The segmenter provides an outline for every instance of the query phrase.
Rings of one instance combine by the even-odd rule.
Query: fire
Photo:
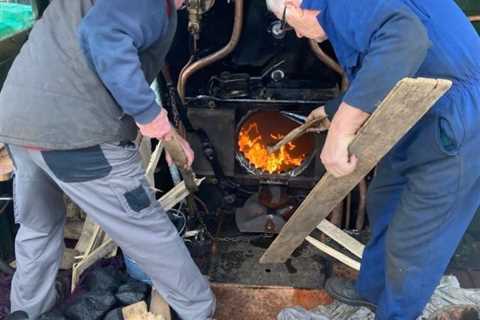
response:
[[[238,144],[239,150],[244,156],[256,169],[270,173],[280,173],[289,171],[301,165],[308,155],[305,153],[292,152],[297,148],[296,144],[292,142],[282,147],[278,152],[271,154],[268,152],[267,147],[282,139],[284,135],[280,133],[270,133],[270,135],[262,134],[259,129],[258,123],[254,122],[241,128],[238,138]]]

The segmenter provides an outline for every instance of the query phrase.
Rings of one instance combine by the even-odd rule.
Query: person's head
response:
[[[277,18],[281,19],[285,18],[287,24],[294,29],[298,37],[306,37],[321,42],[327,38],[326,33],[317,20],[317,17],[321,11],[315,10],[308,10],[301,7],[302,0],[266,0],[268,9],[277,16]]]

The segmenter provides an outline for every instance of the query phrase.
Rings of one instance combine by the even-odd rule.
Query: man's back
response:
[[[106,1],[82,0],[73,1],[63,0],[54,0],[50,4],[43,16],[34,26],[29,38],[14,62],[0,94],[0,103],[2,115],[0,119],[0,141],[10,144],[24,145],[50,149],[77,149],[108,142],[134,140],[137,134],[137,127],[133,118],[127,115],[113,96],[82,47],[79,38],[79,27],[88,15],[94,11],[98,15],[104,14],[106,18],[115,10],[127,17],[130,24],[141,23],[135,12],[123,13],[119,1],[115,7]],[[141,75],[148,91],[147,81],[152,80],[160,70],[164,57],[168,51],[176,28],[176,10],[167,18],[164,2],[157,4],[155,0],[156,18],[162,25],[163,34],[140,52],[132,50],[135,59],[139,60],[144,68],[135,71]],[[109,44],[98,36],[98,30],[93,30],[91,36],[95,43]],[[150,6],[154,1],[142,0],[142,6],[137,2],[137,8]],[[114,48],[107,52],[117,52]],[[109,65],[109,71],[115,72]],[[105,7],[98,7],[101,2]]]
[[[426,28],[432,45],[425,61],[418,72],[418,76],[445,78],[460,81],[465,81],[480,80],[480,38],[471,24],[456,3],[452,0],[402,0],[420,19]]]

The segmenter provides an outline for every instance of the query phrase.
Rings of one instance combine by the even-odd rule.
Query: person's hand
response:
[[[338,133],[335,131],[330,130],[327,136],[327,138],[320,157],[323,164],[328,172],[337,178],[340,177],[347,176],[355,171],[358,161],[357,157],[354,155],[350,155],[348,148],[355,136],[355,134],[346,134]]]
[[[320,120],[319,124],[312,128],[308,129],[308,132],[319,133],[328,130],[330,127],[330,122],[325,111],[325,107],[321,106],[313,110],[309,115],[306,120],[308,122],[316,120]]]
[[[194,152],[191,147],[189,143],[174,130],[173,130],[163,139],[166,141],[170,141],[175,140],[181,147],[182,148],[187,161],[186,166],[186,168],[190,168],[193,163],[194,159]],[[166,152],[166,160],[170,167],[174,162],[168,152]]]
[[[158,116],[154,120],[149,123],[145,124],[137,124],[143,136],[154,138],[159,140],[163,140],[170,141],[174,139],[181,147],[185,155],[187,162],[187,166],[190,167],[194,160],[194,153],[189,144],[189,143],[178,134],[171,124],[168,118],[168,114],[165,109],[162,109]],[[173,162],[171,156],[166,152],[166,160],[170,166]]]
[[[185,0],[175,0],[175,5],[177,10],[181,9],[184,5],[185,4]]]
[[[149,123],[145,124],[141,124],[137,123],[137,127],[138,126],[142,135],[147,137],[159,139],[160,140],[165,138],[168,134],[172,132],[173,128],[168,118],[168,114],[165,109],[162,109],[160,113]]]

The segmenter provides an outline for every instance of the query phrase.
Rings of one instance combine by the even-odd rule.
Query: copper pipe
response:
[[[337,73],[342,77],[341,88],[342,92],[346,90],[348,86],[348,80],[345,73],[340,65],[332,58],[325,53],[316,41],[312,40],[309,40],[309,43],[312,50],[319,60],[321,61],[331,69]]]
[[[185,69],[180,75],[178,83],[178,91],[181,99],[185,103],[186,86],[189,79],[193,74],[206,67],[224,58],[232,52],[235,48],[239,42],[243,27],[244,5],[244,0],[235,0],[235,7],[234,20],[232,34],[230,40],[225,47],[218,51],[193,63]]]
[[[360,231],[364,228],[365,223],[366,209],[367,193],[368,189],[367,184],[365,179],[362,179],[358,186],[359,194],[359,202],[357,211],[356,228],[359,232]]]
[[[480,22],[480,15],[476,15],[478,16],[469,16],[469,20],[472,22]]]
[[[338,227],[342,227],[344,209],[344,205],[343,200],[339,205],[334,208],[330,215],[330,222]]]
[[[351,211],[352,197],[352,193],[351,193],[347,196],[346,200],[345,219],[345,229],[350,229],[351,225]]]

